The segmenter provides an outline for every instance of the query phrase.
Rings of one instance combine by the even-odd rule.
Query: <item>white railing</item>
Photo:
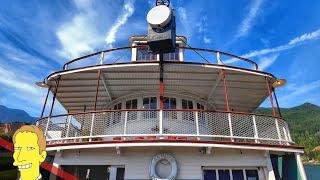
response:
[[[162,139],[203,140],[208,141],[208,140],[256,143],[273,144],[284,144],[288,145],[294,142],[292,142],[287,123],[280,118],[268,116],[247,113],[225,112],[207,111],[185,110],[123,110],[119,111],[113,111],[93,112],[53,116],[46,118],[40,119],[37,124],[42,128],[46,136],[48,143],[58,143],[79,142],[86,141],[134,139],[149,139]]]

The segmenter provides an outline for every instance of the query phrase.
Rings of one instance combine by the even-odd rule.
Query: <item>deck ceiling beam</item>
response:
[[[216,90],[222,79],[223,75],[223,73],[221,69],[218,75],[218,78],[216,80],[214,85],[213,85],[211,90],[210,91],[209,95],[208,96],[208,100],[212,99],[213,96]]]
[[[103,72],[100,76],[101,79],[107,95],[108,96],[110,101],[112,101],[112,99],[113,99],[109,88],[108,87],[106,80],[104,76],[104,74]]]

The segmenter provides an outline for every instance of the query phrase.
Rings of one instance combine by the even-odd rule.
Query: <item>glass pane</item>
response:
[[[145,97],[143,100],[143,108],[145,109],[149,109],[149,97]]]
[[[193,109],[193,102],[192,101],[188,101],[188,109]]]
[[[168,97],[164,97],[164,109],[170,109],[169,100],[169,98]]]
[[[257,170],[246,170],[246,172],[247,180],[259,180],[258,174]]]
[[[137,109],[137,99],[133,99],[132,102],[132,106],[131,104],[132,108],[133,109]]]
[[[157,101],[156,97],[151,97],[150,100],[150,109],[156,109],[157,107]]]
[[[204,180],[216,180],[216,171],[214,170],[205,170],[203,171],[204,175]]]
[[[122,103],[119,103],[118,106],[118,110],[122,109],[121,106],[122,108]]]
[[[244,180],[243,171],[244,170],[232,170],[232,172],[233,180]]]
[[[219,178],[219,180],[230,180],[230,175],[229,170],[218,170]]]
[[[127,101],[126,102],[126,109],[131,109],[132,108],[131,105],[131,100]]]
[[[183,99],[182,100],[182,109],[188,109],[187,102],[187,100]]]
[[[170,109],[176,109],[176,98],[171,98],[170,101]]]

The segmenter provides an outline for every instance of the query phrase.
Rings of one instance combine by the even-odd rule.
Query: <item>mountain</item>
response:
[[[311,151],[315,148],[320,145],[320,107],[316,105],[309,103],[304,103],[302,105],[290,108],[281,108],[281,114],[288,124],[294,142],[305,147],[306,154],[306,159],[316,159],[320,161],[320,152]],[[271,108],[258,108],[255,113],[262,114],[271,115]]]
[[[33,117],[32,117],[26,112],[22,110],[18,109],[12,109],[2,105],[0,105],[0,123],[20,122],[30,123],[34,123],[35,122],[37,118]]]

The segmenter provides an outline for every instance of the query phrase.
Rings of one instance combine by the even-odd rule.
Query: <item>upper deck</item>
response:
[[[44,131],[50,146],[57,143],[61,146],[72,143],[91,142],[141,140],[155,141],[172,140],[181,140],[185,142],[228,142],[241,144],[290,146],[293,144],[287,124],[281,117],[280,111],[274,107],[275,97],[271,94],[275,92],[272,84],[278,80],[270,73],[259,71],[257,64],[251,60],[215,50],[190,48],[185,46],[185,39],[177,40],[178,47],[175,52],[164,54],[163,61],[159,61],[159,55],[148,52],[142,36],[129,39],[132,46],[105,50],[69,61],[64,65],[63,70],[52,73],[46,78],[46,83],[49,87],[48,93],[52,91],[53,97],[52,104],[48,104],[50,110],[48,116],[44,117],[46,102],[38,124]],[[256,115],[252,112],[269,96],[273,109],[273,116]],[[58,100],[68,113],[64,114],[54,114],[54,100]],[[226,65],[226,61],[236,63]]]

